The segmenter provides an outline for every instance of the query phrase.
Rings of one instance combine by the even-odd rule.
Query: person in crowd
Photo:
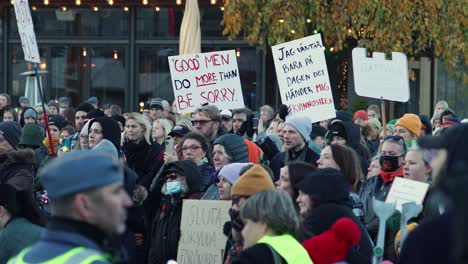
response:
[[[259,108],[259,119],[258,134],[267,129],[269,126],[270,121],[274,119],[274,110],[271,106],[267,105],[263,105],[263,106]]]
[[[267,135],[273,135],[277,136],[281,138],[280,135],[282,135],[282,131],[284,127],[284,122],[282,119],[278,118],[275,118],[270,121],[269,126],[268,126],[266,131]],[[283,137],[282,142],[284,139]]]
[[[441,128],[442,124],[441,113],[435,113],[431,120],[433,129],[433,133],[435,133],[437,129]]]
[[[89,119],[83,126],[80,132],[78,132],[78,136],[79,142],[72,148],[75,149],[79,149],[84,150],[89,149]],[[72,138],[72,143],[73,141],[73,136]],[[72,145],[73,147],[73,142]]]
[[[353,118],[353,122],[358,125],[361,125],[361,123],[368,120],[369,118],[367,112],[363,110],[359,110],[355,112]]]
[[[43,110],[42,106],[37,106],[34,108],[37,113],[37,117],[36,121],[39,126],[41,126],[44,131],[45,131],[45,119],[44,108]],[[46,112],[47,116],[48,114],[48,108],[45,108]]]
[[[60,130],[59,135],[59,144],[62,144],[64,139],[67,138],[71,137],[76,133],[76,129],[72,126],[71,125],[67,125]]]
[[[325,137],[327,131],[321,126],[317,124],[312,124],[312,131],[310,135],[311,140],[309,145],[316,153],[320,155],[321,151],[325,147],[326,143]]]
[[[374,156],[376,155],[379,149],[380,143],[380,131],[382,127],[381,122],[377,119],[373,118],[368,120],[361,123],[361,132],[362,136],[371,155]]]
[[[168,135],[173,141],[174,143],[174,150],[173,148],[174,153],[170,153],[170,155],[167,151],[164,156],[169,155],[175,156],[170,160],[182,160],[183,158],[181,146],[182,146],[182,141],[183,137],[189,133],[191,133],[191,130],[187,127],[186,126],[181,124],[177,124],[177,125],[173,127],[171,131]]]
[[[248,198],[256,193],[267,190],[275,190],[271,175],[260,165],[246,166],[243,170],[248,169],[244,172],[241,171],[241,175],[233,185],[231,189],[232,205],[229,211],[230,219],[231,217],[230,226],[231,227],[225,228],[225,234],[229,237],[226,246],[225,254],[223,258],[225,263],[234,263],[239,259],[239,255],[243,247],[243,239],[241,233],[244,227],[244,223],[240,216],[240,211],[245,204]]]
[[[29,100],[28,98],[24,96],[20,96],[19,100],[18,101],[19,105],[21,109],[25,109],[25,108],[29,107]]]
[[[448,120],[446,119],[453,118],[457,118],[457,117],[456,113],[451,109],[449,108],[447,109],[442,112],[441,113],[441,119],[442,123],[446,122]]]
[[[355,150],[358,155],[360,161],[363,174],[367,171],[364,170],[369,167],[369,161],[371,158],[370,152],[366,146],[361,143],[360,128],[359,126],[350,122],[336,120],[330,125],[330,129],[327,136],[328,138],[328,144],[346,145],[350,147]]]
[[[102,139],[106,139],[110,141],[114,146],[119,153],[120,149],[121,136],[120,129],[118,124],[114,119],[107,117],[98,117],[93,119],[89,121],[89,125],[88,144],[90,149],[96,146]]]
[[[243,139],[239,135],[233,134],[226,134],[216,139],[213,144],[213,165],[216,172],[218,172],[226,165],[231,163],[248,162],[248,152],[247,145]],[[219,200],[218,189],[215,181],[207,190],[205,194],[202,198],[204,200]]]
[[[58,115],[59,115],[60,108],[58,102],[57,104],[54,100],[50,100],[47,105],[48,107],[49,112],[48,113],[50,117],[52,117]]]
[[[97,97],[96,96],[92,96],[90,97],[85,101],[88,103],[92,105],[94,107],[92,108],[99,109],[99,101]]]
[[[151,111],[150,104],[147,102],[145,102],[143,106],[143,110],[142,114],[150,120],[151,118],[150,119]]]
[[[60,108],[59,114],[63,115],[63,111],[66,109],[70,108],[70,99],[68,97],[64,96],[63,96],[58,99],[58,103]],[[71,121],[70,119],[69,122]]]
[[[319,158],[318,154],[308,147],[308,142],[311,140],[310,135],[312,131],[312,125],[309,119],[303,116],[295,116],[287,119],[283,130],[284,132],[284,143],[285,151],[279,153],[275,156],[270,164],[270,167],[273,172],[275,181],[279,179],[280,174],[280,170],[287,162],[294,161],[302,161],[310,163],[316,166],[316,162]]]
[[[294,202],[295,207],[297,212],[300,212],[297,203],[295,202],[299,194],[299,191],[297,187],[302,181],[305,175],[310,171],[317,170],[314,166],[308,163],[302,162],[298,162],[288,162],[285,166],[281,168],[280,175],[279,179],[275,183],[277,190],[286,192],[290,195]]]
[[[306,250],[302,246],[294,237],[295,234],[299,227],[299,219],[293,205],[293,201],[288,194],[271,190],[266,190],[255,194],[248,199],[240,211],[240,215],[245,224],[242,230],[243,243],[244,249],[241,253],[238,260],[232,263],[282,263],[313,264]]]
[[[221,112],[222,122],[222,126],[226,133],[231,133],[233,132],[233,115],[231,111],[226,109],[222,111]]]
[[[405,114],[396,122],[393,131],[393,136],[400,136],[404,139],[408,149],[412,147],[413,143],[416,139],[416,138],[420,136],[422,125],[420,118],[414,114]]]
[[[205,191],[210,185],[210,184],[215,182],[216,173],[213,166],[213,162],[211,156],[209,144],[204,136],[195,132],[186,134],[182,140],[181,145],[182,156],[183,160],[190,160],[196,163],[200,172],[204,179],[209,180],[205,182],[201,182],[202,186],[202,190]]]
[[[363,205],[357,193],[361,183],[365,180],[360,167],[359,159],[355,151],[351,148],[345,145],[333,144],[335,145],[330,145],[324,148],[317,163],[319,169],[328,168],[332,168],[341,172],[346,178],[350,186],[351,191],[349,197],[352,204],[352,209],[355,215],[364,223],[364,210]]]
[[[164,117],[163,114],[164,108],[163,110],[162,99],[160,98],[152,98],[150,102],[150,113],[149,118],[150,116],[150,122],[154,122],[156,120]]]
[[[163,111],[162,116],[164,118],[168,119],[168,116],[171,115],[171,105],[168,101],[163,99],[161,102],[162,102]]]
[[[217,107],[213,105],[206,105],[197,109],[194,113],[194,117],[192,121],[194,128],[195,132],[201,133],[208,139],[212,146],[215,139],[221,136],[225,133],[222,127],[221,122],[221,116],[219,111]]]
[[[121,133],[123,133],[125,128],[126,119],[121,115],[114,115],[109,118],[111,118],[117,122],[120,128]]]
[[[437,102],[434,108],[434,113],[438,112],[441,113],[446,110],[449,109],[449,105],[448,105],[447,101],[443,100],[441,100]]]
[[[37,121],[38,114],[35,109],[31,107],[28,107],[22,110],[19,120],[20,125],[21,125],[23,128],[25,124],[30,123],[36,123]]]
[[[240,129],[243,123],[247,121],[248,116],[252,115],[251,114],[251,110],[247,108],[244,108],[240,109],[235,109],[232,111],[233,115],[233,133],[237,133]]]
[[[367,178],[369,178],[375,176],[379,174],[381,168],[379,160],[380,160],[380,155],[378,154],[372,158],[370,162],[370,164],[368,168]]]
[[[16,121],[15,115],[14,111],[10,109],[6,109],[3,113],[3,121]]]
[[[111,109],[110,111],[111,104],[104,104],[102,108],[102,109],[104,112],[105,116],[110,117],[111,117]]]
[[[3,121],[3,115],[4,111],[9,109],[11,105],[11,99],[9,95],[5,93],[1,93],[0,96],[0,122]]]
[[[86,102],[79,104],[75,109],[74,120],[75,127],[77,131],[73,136],[72,139],[72,149],[73,147],[74,149],[76,144],[78,148],[83,148],[82,143],[86,138],[87,141],[87,135],[83,135],[83,140],[80,133],[85,123],[85,120],[88,113],[94,109],[94,107],[90,104]],[[87,131],[84,132],[87,133]]]
[[[38,149],[36,155],[39,168],[43,167],[50,159],[54,158],[57,153],[58,148],[60,139],[59,135],[62,128],[66,125],[66,121],[61,115],[57,115],[52,117],[49,121],[50,139],[48,134],[46,131],[42,144],[42,148]]]
[[[148,189],[153,180],[154,177],[159,170],[163,163],[163,158],[164,152],[160,146],[155,144],[151,145],[150,136],[151,128],[150,124],[142,114],[138,113],[130,113],[126,121],[126,125],[124,135],[124,142],[122,148],[122,150],[125,155],[128,167],[134,170],[139,175],[138,183]]]
[[[226,165],[220,170],[218,174],[219,182],[217,183],[219,198],[219,200],[231,200],[231,190],[232,186],[237,180],[240,176],[242,170],[249,165],[254,165],[251,163],[232,163],[227,165]]]
[[[343,217],[336,221],[330,229],[303,242],[302,244],[315,264],[345,263],[346,257],[352,247],[358,245],[361,238],[361,232],[358,226],[351,219]]]
[[[60,115],[64,117],[68,124],[74,126],[75,120],[75,112],[73,108],[69,107],[67,108],[61,109]]]
[[[432,135],[432,131],[433,131],[431,122],[428,116],[424,115],[419,115],[419,117],[421,121],[422,125],[421,129],[420,136]]]
[[[404,178],[426,183],[431,182],[432,169],[430,165],[433,157],[434,151],[425,149],[420,149],[415,148],[408,150],[405,157],[403,169],[404,171]]]
[[[0,263],[7,263],[8,260],[18,254],[23,249],[30,246],[39,240],[46,221],[34,199],[30,192],[24,191],[18,191],[12,186],[8,184],[0,184]]]
[[[31,190],[35,173],[35,164],[34,153],[30,150],[17,150],[20,139],[21,129],[17,122],[5,121],[0,123],[0,183],[6,183],[11,185],[18,190]]]
[[[204,178],[199,172],[195,163],[189,159],[182,161],[175,161],[167,165],[159,177],[166,179],[165,183],[162,187],[161,191],[163,195],[161,203],[152,223],[151,232],[151,243],[149,251],[148,264],[166,263],[169,260],[177,258],[177,252],[180,236],[180,226],[182,215],[182,204],[184,199],[199,199],[202,194]]]
[[[379,106],[372,104],[373,105],[369,105],[367,109],[367,115],[369,119],[374,118],[380,120],[381,117],[380,110]]]
[[[94,152],[75,151],[66,154],[52,161],[41,171],[40,176],[46,189],[52,210],[52,217],[46,230],[39,241],[30,247],[25,249],[18,254],[12,263],[44,263],[57,258],[67,259],[73,258],[78,264],[85,260],[102,263],[114,263],[120,261],[125,261],[116,257],[112,259],[108,256],[114,253],[121,253],[120,248],[109,248],[112,236],[122,234],[126,229],[127,208],[132,207],[132,201],[123,188],[123,175],[116,160],[107,154]]]
[[[434,217],[420,223],[408,236],[404,243],[397,263],[404,264],[443,263],[451,264],[460,263],[467,263],[466,253],[468,250],[467,213],[466,209],[467,194],[466,190],[468,170],[468,156],[466,152],[468,145],[466,138],[468,131],[468,124],[459,124],[448,128],[439,136],[431,136],[418,138],[418,146],[425,149],[437,149],[430,164],[433,171],[433,181],[437,189],[443,196],[447,203],[444,212],[439,216]]]
[[[42,145],[43,137],[43,133],[41,129],[38,124],[34,123],[29,123],[24,125],[21,131],[21,134],[20,139],[18,144],[18,148],[26,149],[30,149],[34,150],[39,149]]]
[[[304,176],[304,180],[298,185],[299,193],[297,200],[300,210],[300,214],[303,220],[302,240],[306,240],[319,235],[331,228],[336,221],[343,217],[350,218],[359,228],[362,234],[363,234],[357,246],[351,248],[346,257],[348,263],[372,263],[373,249],[372,242],[364,226],[358,218],[353,213],[349,199],[350,187],[344,175],[336,169],[328,168],[310,171]]]
[[[161,119],[158,119],[153,122],[152,131],[152,138],[153,142],[163,146],[166,139],[168,135],[171,131],[172,130],[172,126],[167,119],[163,118],[159,118]]]

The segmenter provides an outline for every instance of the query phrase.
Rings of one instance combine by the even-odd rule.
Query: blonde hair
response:
[[[168,120],[164,118],[161,118],[154,121],[161,125],[165,133],[166,138],[171,131],[172,129],[172,126]],[[154,126],[154,123],[153,124]]]
[[[274,125],[273,130],[271,134],[277,136],[278,136],[277,134],[277,130],[280,125],[284,123],[284,121],[280,118],[275,118],[271,120],[270,125],[266,128],[266,132],[268,132],[268,128],[274,123],[276,123],[276,125]]]
[[[186,127],[191,131],[194,131],[193,125],[190,119],[186,118],[183,118],[179,119],[179,120],[176,125],[182,125]]]
[[[151,145],[150,137],[151,129],[151,125],[148,120],[147,120],[143,114],[135,112],[133,112],[129,114],[127,118],[127,121],[131,119],[132,119],[140,125],[142,126],[145,131],[144,132],[144,137],[146,142],[150,145]]]

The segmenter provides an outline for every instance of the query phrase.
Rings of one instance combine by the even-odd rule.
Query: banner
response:
[[[235,50],[229,50],[227,51],[221,51],[188,55],[172,56],[168,57],[175,99],[179,113],[187,113],[194,112],[197,108],[206,103],[216,105],[220,110],[227,109],[245,108],[244,104]]]
[[[352,55],[353,73],[355,84],[355,90],[358,95],[368,97],[379,99],[383,99],[401,102],[407,102],[410,97],[409,88],[408,65],[407,57],[404,53],[398,52],[392,52],[392,60],[386,59],[386,54],[378,52],[373,52],[372,58],[367,57],[367,50],[364,48],[353,48]]]
[[[320,34],[310,36],[271,47],[282,101],[282,103],[289,107],[290,115],[300,114],[309,117],[312,122],[316,122],[332,118],[336,116],[330,82],[324,53],[324,49]]]
[[[179,243],[178,250],[177,263],[182,264],[218,264],[222,263],[227,238],[223,233],[223,229],[224,223],[230,220],[228,212],[231,206],[231,201],[188,200],[184,200],[183,204],[181,226],[181,237]]]
[[[30,11],[29,6],[28,0],[14,0],[14,8],[17,21],[18,31],[20,36],[22,48],[24,53],[24,57],[25,61],[36,63],[40,63],[40,57],[36,40],[33,23]]]

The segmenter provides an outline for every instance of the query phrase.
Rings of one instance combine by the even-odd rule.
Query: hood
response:
[[[102,127],[103,138],[108,140],[114,145],[117,150],[120,150],[121,134],[120,126],[118,124],[114,119],[107,117],[96,117],[89,122],[88,133],[89,136],[89,130],[94,122],[98,122]]]
[[[347,142],[346,144],[354,149],[355,148],[360,144],[360,127],[352,122],[340,121],[333,123],[330,128],[331,131],[333,127],[338,126],[342,126],[344,129],[345,135],[346,133]]]
[[[0,155],[0,175],[4,172],[6,168],[12,165],[22,164],[25,165],[30,165],[34,166],[36,165],[35,160],[35,155],[32,149],[21,149],[19,150],[11,151],[7,153],[4,155]]]
[[[350,187],[343,174],[338,170],[330,168],[323,169],[318,169],[314,171],[309,171],[305,173],[304,178],[296,187],[303,192],[311,196],[314,202],[314,207],[329,203],[337,203],[339,204],[348,202],[349,200]]]
[[[203,191],[203,183],[206,182],[207,175],[201,175],[201,174],[196,163],[192,161],[188,160],[184,160],[180,161],[175,161],[167,165],[163,171],[161,176],[165,177],[169,172],[175,172],[185,176],[187,185],[189,189],[189,193],[195,193]]]

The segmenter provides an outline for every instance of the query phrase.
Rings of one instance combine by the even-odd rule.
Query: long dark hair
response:
[[[297,198],[299,194],[299,190],[297,187],[304,178],[304,176],[307,172],[311,171],[315,171],[317,168],[313,165],[312,164],[300,161],[296,161],[292,162],[288,162],[285,166],[287,166],[289,174],[290,180],[290,182],[292,186],[294,194],[292,198],[294,202]]]
[[[335,161],[340,168],[340,171],[344,174],[348,181],[352,186],[353,191],[356,191],[358,182],[363,178],[362,172],[360,164],[360,160],[355,150],[350,147],[343,145],[334,144],[329,146],[331,149],[332,154]]]
[[[186,140],[190,140],[189,139],[198,141],[200,143],[203,150],[206,153],[205,156],[208,160],[209,165],[213,165],[213,162],[211,153],[210,149],[210,145],[208,141],[205,136],[196,132],[192,132],[185,135],[182,140],[180,148],[181,146],[181,149],[183,145]]]

